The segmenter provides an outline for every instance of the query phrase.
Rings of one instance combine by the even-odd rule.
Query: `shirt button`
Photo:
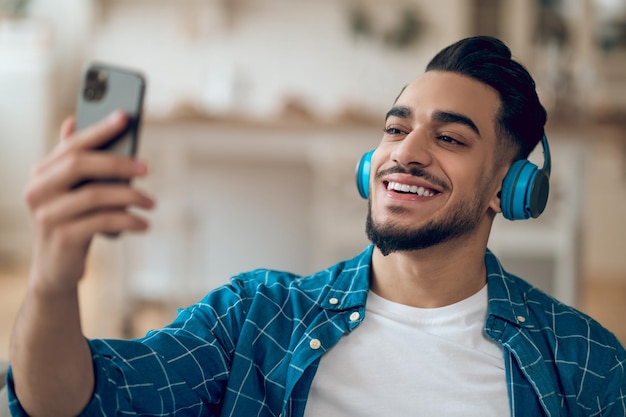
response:
[[[349,317],[350,321],[354,322],[360,319],[360,313],[358,312],[353,312]]]
[[[319,339],[312,339],[309,344],[311,349],[317,350],[318,349],[321,347],[321,343]]]
[[[517,316],[517,318],[518,322],[523,323],[527,320],[526,319],[524,316]]]
[[[334,297],[329,299],[329,303],[332,305],[337,305],[339,302],[340,301],[336,298]]]

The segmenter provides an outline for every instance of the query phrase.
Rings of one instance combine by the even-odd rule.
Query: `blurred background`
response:
[[[368,243],[363,230],[367,203],[358,196],[354,181],[354,168],[361,155],[380,141],[385,113],[403,86],[422,72],[429,59],[444,46],[469,35],[484,34],[500,36],[535,77],[540,96],[549,113],[547,132],[552,149],[553,171],[549,206],[539,219],[517,223],[497,219],[490,244],[507,268],[563,301],[592,315],[626,342],[626,251],[626,137],[626,2],[615,0],[315,0],[0,0],[0,360],[8,357],[9,332],[25,289],[31,250],[30,228],[22,194],[31,166],[54,146],[61,120],[74,112],[80,77],[87,62],[100,61],[140,70],[148,81],[139,157],[150,162],[151,176],[137,184],[158,198],[150,234],[95,242],[81,289],[84,326],[89,337],[132,337],[172,320],[177,307],[189,304],[236,273],[261,266],[307,274],[356,254]],[[544,159],[539,149],[530,158],[541,166]]]

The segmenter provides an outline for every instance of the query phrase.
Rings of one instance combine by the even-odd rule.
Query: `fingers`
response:
[[[67,117],[63,122],[60,129],[60,136],[62,140],[67,140],[74,133],[75,125],[75,118],[73,117]]]
[[[55,164],[50,164],[44,169],[38,170],[33,176],[26,190],[26,199],[30,207],[35,206],[48,199],[73,187],[77,184],[86,180],[102,178],[125,180],[129,180],[135,177],[146,175],[148,170],[145,163],[129,158],[105,152],[93,151],[92,152],[74,153],[58,159]]]
[[[58,247],[71,248],[83,244],[86,236],[93,236],[100,233],[110,236],[116,236],[123,232],[138,232],[147,230],[149,224],[146,219],[135,213],[123,210],[114,210],[110,211],[105,211],[83,217],[72,222],[66,223],[54,229],[54,231],[49,237],[52,242]]]
[[[149,225],[147,220],[132,209],[153,209],[154,200],[127,183],[92,183],[76,189],[55,193],[46,193],[45,181],[41,187],[33,187],[33,191],[28,196],[31,218],[35,235],[33,269],[33,283],[43,289],[72,289],[83,275],[87,251],[94,236],[100,233],[110,236],[116,236],[124,232],[138,232],[147,230]]]
[[[116,219],[121,214],[128,214],[133,217],[131,213],[125,213],[128,207],[134,207],[144,209],[150,209],[154,207],[154,200],[141,192],[126,185],[93,184],[70,193],[63,194],[48,204],[37,207],[34,211],[33,215],[38,226],[45,231],[52,230],[58,225],[89,216],[101,217],[112,213]],[[103,231],[110,232],[109,225]]]
[[[115,236],[127,231],[142,231],[147,229],[148,221],[132,209],[152,209],[155,201],[131,185],[130,179],[147,174],[146,164],[129,157],[96,149],[119,134],[128,125],[128,118],[121,112],[115,112],[101,121],[77,131],[74,117],[64,120],[60,130],[61,141],[48,157],[34,168],[24,194],[29,209],[35,235],[32,279],[33,285],[48,289],[73,288],[83,275],[85,262],[90,243],[96,234]],[[125,180],[117,183],[84,182],[103,178]]]
[[[86,127],[79,131],[76,131],[72,143],[77,149],[92,149],[104,144],[116,135],[124,130],[128,126],[129,120],[128,116],[123,111],[114,111],[102,120]]]
[[[122,111],[115,111],[105,118],[79,131],[75,131],[75,119],[72,117],[65,120],[61,128],[61,143],[55,148],[51,154],[35,167],[34,172],[39,173],[44,171],[61,159],[74,152],[93,150],[106,143],[124,130],[128,123],[128,118]]]
[[[33,261],[30,278],[30,285],[41,294],[53,295],[74,290],[85,271],[85,261],[93,236],[100,233],[110,236],[116,236],[124,232],[142,232],[148,229],[148,221],[139,215],[128,210],[117,209],[100,211],[79,217],[63,223],[36,228],[33,256]]]
[[[122,112],[116,111],[103,120],[78,132],[74,132],[75,124],[73,117],[66,119],[61,128],[61,135],[64,140],[50,155],[34,168],[29,182],[24,193],[27,202],[32,211],[38,211],[39,207],[60,196],[59,201],[64,201],[64,195],[72,192],[75,186],[89,180],[105,178],[110,179],[129,180],[137,176],[141,176],[147,174],[147,168],[145,164],[134,159],[112,153],[94,150],[92,149],[109,140],[126,126],[128,119]],[[80,200],[77,206],[81,211]]]

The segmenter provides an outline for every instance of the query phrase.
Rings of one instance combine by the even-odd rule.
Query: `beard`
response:
[[[369,239],[381,252],[384,256],[397,251],[411,251],[429,248],[462,236],[475,230],[480,223],[486,211],[481,198],[476,198],[466,205],[456,204],[443,218],[432,220],[419,227],[412,228],[392,222],[381,224],[374,221],[372,214],[371,199],[368,204],[368,211],[366,225],[366,232]],[[391,212],[402,213],[405,209],[391,208]]]

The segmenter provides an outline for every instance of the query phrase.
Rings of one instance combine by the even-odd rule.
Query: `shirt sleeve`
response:
[[[599,415],[606,417],[626,417],[626,352],[623,346],[617,342],[617,348],[615,358],[613,365],[609,370],[609,374],[607,375],[605,387],[600,393],[600,397],[598,402],[600,406]]]
[[[228,379],[230,366],[238,335],[245,319],[247,299],[240,281],[233,280],[233,284],[216,289],[198,303],[180,311],[174,322],[162,329],[151,331],[143,338],[131,340],[91,339],[89,343],[92,352],[95,377],[95,389],[91,400],[81,415],[85,416],[138,415],[144,416],[183,415],[217,415],[225,385]],[[13,416],[25,415],[10,386],[10,405]]]

